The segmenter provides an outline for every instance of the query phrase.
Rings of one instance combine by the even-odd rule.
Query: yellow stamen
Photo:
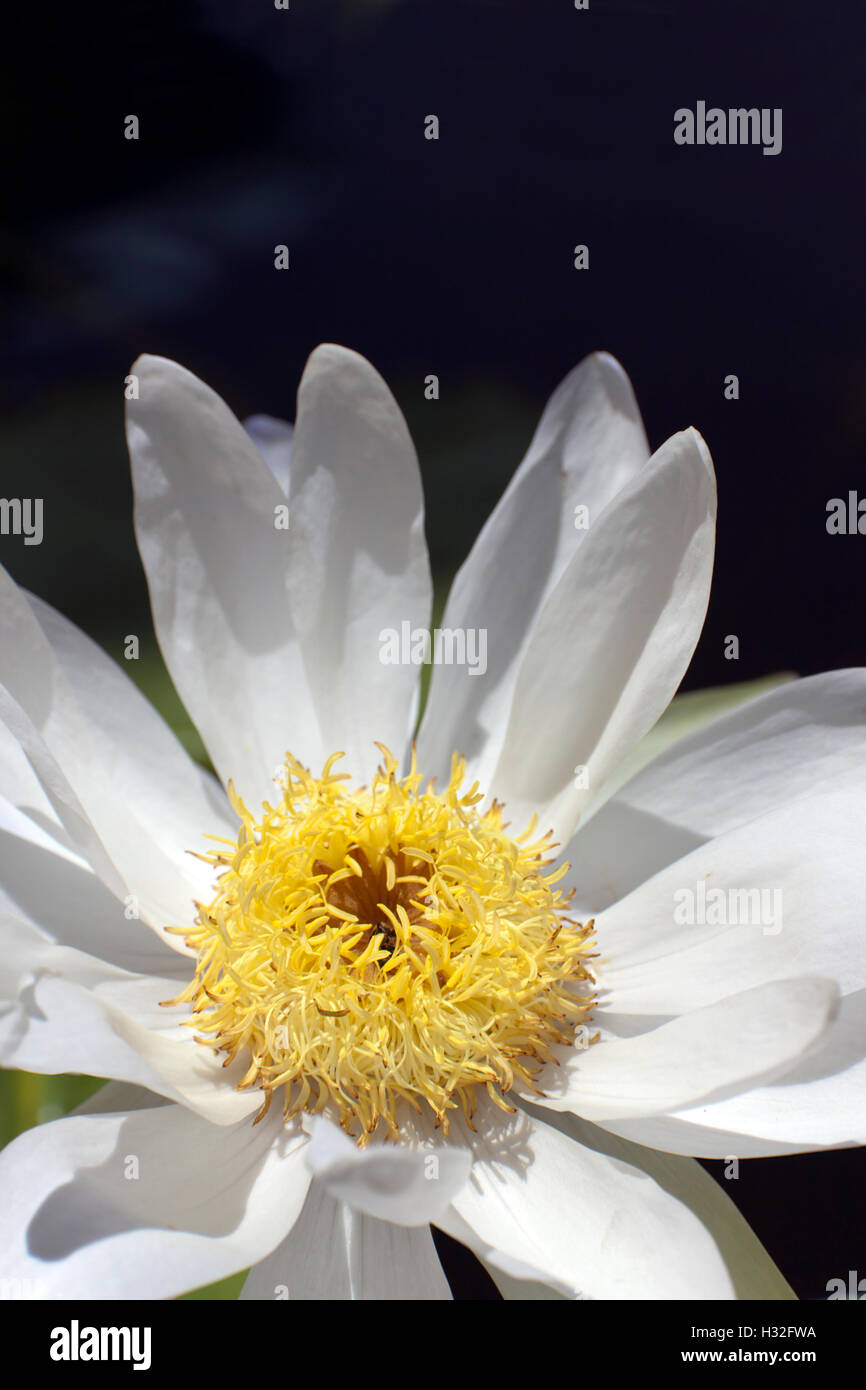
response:
[[[466,761],[455,755],[447,788],[440,794],[423,784],[413,756],[409,775],[398,779],[396,759],[382,746],[383,762],[368,787],[346,790],[347,776],[333,770],[341,754],[330,757],[318,779],[288,755],[280,805],[265,804],[257,822],[230,786],[230,796],[241,823],[236,845],[204,856],[221,871],[214,901],[200,910],[186,943],[199,953],[195,978],[176,1002],[191,1002],[198,1042],[233,1057],[246,1048],[251,1061],[240,1085],[261,1087],[264,1116],[278,1087],[284,1088],[286,1117],[334,1103],[344,1128],[364,1144],[382,1120],[393,1138],[398,1132],[397,1110],[402,1100],[419,1112],[426,1103],[447,1134],[449,1113],[459,1104],[470,1123],[479,1086],[504,1110],[515,1075],[535,1090],[531,1078],[551,1056],[552,1045],[573,1042],[575,1028],[594,1006],[589,961],[593,922],[584,926],[565,916],[570,897],[556,887],[568,866],[551,873],[551,835],[535,838],[535,821],[514,840],[505,834],[501,803],[480,814],[477,783],[461,796]]]

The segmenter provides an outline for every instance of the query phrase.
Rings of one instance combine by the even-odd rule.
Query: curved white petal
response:
[[[634,896],[660,869],[683,859],[705,842],[696,833],[631,808],[615,796],[585,826],[581,823],[560,857],[570,865],[561,885],[563,890],[574,892],[571,909],[578,920],[601,919],[602,914]]]
[[[192,919],[194,897],[204,895],[213,876],[209,868],[185,853],[211,828],[229,825],[224,798],[185,754],[173,736],[124,674],[91,642],[46,605],[29,597],[0,569],[0,608],[4,638],[0,652],[0,716],[7,731],[18,741],[57,819],[64,825],[70,841],[121,900],[131,892],[140,902],[142,915],[153,926]],[[28,792],[14,766],[4,757],[2,771],[13,776],[0,790],[10,800]]]
[[[677,1155],[729,1160],[733,1158],[777,1157],[829,1147],[823,1144],[811,1145],[767,1140],[684,1121],[680,1115],[660,1115],[605,1122],[605,1130],[643,1146]],[[707,1114],[711,1107],[706,1107]]]
[[[671,699],[687,667],[702,626],[709,594],[715,527],[715,481],[709,452],[699,434],[691,428],[670,438],[597,519],[544,606],[519,670],[503,751],[488,789],[506,803],[509,821],[522,826],[537,809],[544,829],[551,825],[558,841],[566,843],[592,790],[603,785],[611,770],[653,725]]]
[[[661,1152],[625,1140],[572,1114],[547,1112],[540,1117],[581,1145],[644,1172],[664,1191],[690,1209],[712,1238],[723,1260],[737,1299],[792,1300],[796,1295],[724,1188],[693,1159]]]
[[[189,1011],[160,1011],[159,1002],[178,993],[178,980],[134,976],[81,954],[48,945],[41,954],[29,942],[21,952],[15,989],[0,1008],[0,1063],[36,1073],[72,1073],[107,1077],[141,1086],[179,1102],[220,1126],[253,1116],[263,1100],[260,1093],[236,1090],[246,1068],[240,1059],[227,1068],[211,1049],[195,1042],[192,1028],[181,1026]],[[13,940],[7,930],[3,940]]]
[[[293,426],[283,420],[263,414],[257,414],[243,420],[243,427],[266,461],[282,492],[288,497],[289,487]]]
[[[298,407],[292,447],[289,576],[290,603],[303,651],[305,669],[328,753],[342,749],[347,755],[346,769],[355,779],[368,780],[381,758],[373,743],[381,740],[400,759],[412,732],[419,667],[409,664],[382,664],[383,633],[428,628],[432,593],[423,522],[423,497],[416,455],[405,421],[383,379],[361,355],[328,343],[316,349],[308,360],[298,393]]]
[[[130,1000],[142,1019],[164,1028],[166,1022],[165,1015],[160,1019],[146,999],[150,996],[154,998],[166,990],[177,992],[189,978],[192,969],[186,961],[171,953],[159,963],[168,967],[162,975],[135,971],[120,963],[112,962],[77,945],[71,946],[50,938],[31,923],[4,908],[0,908],[0,1006],[14,998],[21,989],[31,986],[41,975],[51,974],[89,988],[104,988],[118,1000]]]
[[[437,1221],[453,1196],[465,1183],[471,1167],[472,1157],[469,1149],[430,1141],[396,1144],[374,1139],[362,1150],[331,1121],[320,1115],[304,1121],[312,1136],[305,1155],[309,1169],[333,1197],[360,1212],[403,1226],[418,1226]]]
[[[810,795],[862,765],[866,751],[866,668],[848,668],[787,682],[706,723],[673,744],[618,790],[614,801],[640,816],[657,818],[667,826],[709,839],[796,798]],[[597,799],[586,808],[587,819],[597,810]]]
[[[0,1064],[40,1074],[66,1073],[109,1077],[165,1093],[179,1100],[177,1089],[155,1071],[135,1044],[140,1039],[132,1027],[127,1038],[114,1026],[115,1020],[85,986],[49,973],[38,973],[34,983],[25,985],[14,1009],[6,1008],[0,1021]],[[192,1052],[186,1052],[191,1071],[194,1058]],[[140,1037],[142,1043],[148,1039],[145,1031]]]
[[[799,701],[804,684],[786,673],[769,678],[677,695],[659,721],[592,796],[563,855],[572,866],[563,886],[575,889],[577,915],[594,916],[668,865],[708,839],[699,829],[719,793],[727,798],[726,776],[732,769],[713,777],[703,774],[700,792],[710,803],[702,808],[693,785],[684,796],[680,789],[690,781],[683,767],[662,756],[675,745],[695,749],[698,730],[705,729],[708,762],[715,739],[712,728],[720,728],[721,716],[744,704],[757,713],[758,697],[782,685],[794,686],[793,701]],[[764,789],[755,784],[738,804],[743,818],[750,818],[763,803]],[[658,814],[649,808],[657,802],[649,787],[678,802]],[[848,737],[844,726],[824,725],[826,740]],[[824,739],[816,751],[816,773],[827,747]],[[787,748],[793,762],[781,762],[778,771],[793,765],[795,749]],[[749,765],[749,752],[736,768]],[[776,776],[770,778],[769,789],[777,786]],[[647,767],[647,779],[638,775]]]
[[[304,1203],[310,1178],[302,1157],[305,1135],[285,1129],[281,1117],[217,1129],[178,1106],[163,1106],[129,1113],[81,1114],[37,1127],[10,1143],[0,1155],[0,1179],[4,1196],[0,1217],[0,1272],[4,1278],[31,1279],[43,1298],[170,1298],[241,1270],[268,1255],[290,1230]]]
[[[303,1211],[287,1237],[275,1251],[251,1270],[240,1296],[241,1300],[342,1301],[354,1300],[441,1301],[452,1298],[428,1226],[404,1227],[363,1214],[332,1198],[322,1184],[312,1181]]]
[[[426,775],[447,776],[455,749],[467,757],[473,775],[486,785],[499,757],[519,667],[542,607],[588,532],[574,509],[585,506],[590,526],[649,458],[649,449],[630,382],[619,364],[606,353],[595,353],[583,360],[562,382],[547,404],[526,455],[455,578],[442,621],[443,629],[484,629],[487,635],[487,670],[471,675],[466,667],[439,664],[433,667],[429,700],[419,735],[419,765]]]
[[[782,1073],[822,1037],[834,1014],[839,995],[830,981],[804,977],[769,983],[726,998],[676,1018],[638,1036],[606,1038],[583,1049],[569,1048],[559,1069],[550,1064],[540,1073],[538,1084],[546,1092],[537,1102],[545,1108],[570,1110],[597,1122],[672,1111],[724,1092],[736,1093]]]
[[[181,1102],[221,1125],[251,1114],[260,1106],[261,1095],[236,1090],[246,1068],[241,1059],[226,1068],[211,1049],[196,1044],[188,1008],[165,1009],[161,1001],[176,997],[189,978],[190,968],[182,958],[170,956],[165,974],[136,973],[87,952],[50,940],[31,924],[0,909],[0,1064],[33,1072],[54,1074],[63,1072],[112,1077],[144,1087]]]
[[[139,380],[139,399],[127,401],[127,432],[134,484],[136,534],[149,585],[155,628],[168,669],[224,783],[231,779],[256,810],[273,792],[272,779],[288,748],[312,768],[322,764],[323,748],[293,622],[288,591],[288,555],[292,532],[280,525],[287,501],[265,460],[221,398],[176,362],[145,355],[133,365]]]
[[[860,777],[783,805],[717,837],[670,865],[599,916],[597,926],[600,957],[597,969],[605,990],[605,1008],[620,1015],[670,1015],[695,1009],[754,986],[806,973],[834,980],[842,994],[866,988],[863,910],[866,886],[862,825],[866,787]]]
[[[664,1189],[640,1163],[594,1150],[521,1110],[508,1120],[486,1103],[476,1117],[477,1134],[472,1136],[474,1161],[471,1179],[453,1200],[452,1211],[435,1224],[469,1245],[486,1261],[516,1278],[537,1277],[568,1297],[636,1299],[735,1298],[736,1286],[714,1236],[693,1209],[694,1196]]]
[[[43,845],[53,844],[64,852],[72,852],[70,838],[55,812],[51,802],[19,741],[0,720],[0,804],[3,808],[0,814],[0,825],[9,826],[19,838],[31,839]]]
[[[678,1110],[674,1114],[613,1122],[609,1127],[639,1142],[670,1151],[708,1157],[750,1157],[866,1144],[866,990],[845,996],[822,1048],[785,1071],[777,1081],[729,1098]]]
[[[26,596],[89,727],[103,776],[111,779],[113,795],[130,805],[138,822],[162,849],[183,865],[186,873],[198,881],[194,865],[190,866],[188,851],[203,849],[203,834],[234,835],[235,820],[226,796],[216,779],[193,761],[170,728],[121,667],[77,627],[36,596]]]
[[[585,827],[590,818],[623,786],[675,744],[736,709],[783,685],[797,682],[798,677],[790,672],[779,672],[770,676],[678,693],[650,731],[644,735],[629,755],[614,767],[606,782],[593,795],[581,814],[581,828]]]
[[[165,976],[188,977],[189,967],[168,936],[151,931],[94,873],[87,862],[41,826],[0,798],[0,911],[26,923],[42,941],[70,947],[127,970]]]
[[[25,755],[56,820],[62,825],[64,843],[86,862],[120,903],[129,901],[144,920],[166,939],[160,928],[166,923],[192,921],[195,886],[143,833],[137,838],[134,819],[118,806],[112,806],[104,783],[98,778],[85,781],[91,807],[85,807],[74,786],[23,707],[0,684],[0,719],[7,733],[13,735]],[[81,754],[81,744],[76,745],[76,754]],[[76,781],[83,781],[75,768]],[[33,841],[32,834],[21,837]]]

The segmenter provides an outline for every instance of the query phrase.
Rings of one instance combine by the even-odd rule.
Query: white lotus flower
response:
[[[431,594],[417,462],[403,418],[382,380],[361,356],[330,345],[313,353],[300,386],[296,429],[260,419],[247,435],[217,395],[172,361],[139,359],[140,400],[128,403],[138,539],[163,656],[225,787],[197,767],[120,669],[60,615],[2,575],[3,1008],[0,1031],[3,1063],[36,1072],[84,1072],[112,1080],[75,1114],[20,1135],[0,1156],[0,1274],[30,1281],[43,1297],[170,1297],[251,1266],[243,1298],[449,1298],[429,1229],[431,1223],[476,1251],[508,1297],[789,1298],[790,1290],[724,1192],[690,1156],[765,1155],[863,1141],[862,813],[864,673],[852,670],[787,684],[679,739],[622,783],[684,674],[706,613],[714,535],[715,485],[709,452],[694,429],[673,436],[651,458],[628,380],[609,356],[587,358],[554,393],[520,468],[456,579],[442,626],[486,634],[487,668],[437,664],[410,771],[419,666],[382,663],[383,633],[428,629]],[[724,893],[781,888],[783,929],[718,920],[679,926],[676,895],[709,883]],[[537,829],[520,838],[534,814],[572,866],[558,883]]]

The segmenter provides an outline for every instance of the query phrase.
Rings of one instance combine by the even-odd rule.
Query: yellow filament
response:
[[[282,799],[275,808],[266,802],[257,822],[230,786],[231,801],[241,821],[237,840],[204,857],[221,870],[215,899],[198,910],[195,928],[175,928],[199,954],[194,980],[174,1003],[191,1002],[198,1042],[225,1053],[225,1065],[242,1054],[249,1062],[240,1087],[261,1087],[265,1114],[277,1089],[283,1087],[286,1116],[335,1104],[342,1126],[363,1145],[381,1121],[395,1137],[401,1101],[421,1112],[426,1104],[447,1133],[449,1111],[460,1104],[470,1124],[479,1085],[501,1106],[516,1077],[528,1085],[555,1045],[569,1042],[594,1003],[589,960],[593,922],[582,925],[566,917],[569,898],[556,887],[569,866],[551,872],[550,834],[535,839],[535,823],[513,840],[504,831],[501,804],[481,813],[477,783],[461,795],[466,763],[455,754],[448,785],[441,794],[423,785],[414,761],[402,780],[390,752],[380,745],[384,760],[368,787],[346,790],[347,775],[335,772],[336,753],[316,779],[291,756],[287,757]]]

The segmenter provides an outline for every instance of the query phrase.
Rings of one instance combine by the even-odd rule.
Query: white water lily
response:
[[[673,698],[703,626],[712,569],[716,490],[709,452],[694,429],[673,436],[651,458],[628,379],[609,356],[592,355],[551,397],[526,457],[455,581],[442,627],[486,634],[487,670],[437,664],[414,753],[426,789],[407,772],[418,705],[418,665],[382,663],[382,633],[428,628],[431,596],[418,465],[403,418],[380,376],[357,354],[328,345],[312,354],[301,383],[295,429],[261,418],[244,430],[214,392],[174,362],[147,356],[136,363],[141,398],[128,404],[137,529],[161,652],[224,786],[192,762],[122,670],[59,614],[2,575],[2,1062],[33,1072],[83,1072],[111,1079],[79,1112],[20,1135],[0,1156],[0,1274],[30,1281],[43,1297],[170,1297],[251,1266],[243,1298],[449,1298],[429,1225],[450,1233],[481,1257],[507,1297],[790,1298],[791,1291],[725,1193],[690,1156],[770,1155],[864,1141],[864,1084],[861,818],[866,677],[855,670],[788,683],[676,740],[622,784],[636,748]],[[715,920],[679,925],[676,894],[707,882],[724,892],[781,889],[782,928]],[[557,883],[548,847],[518,836],[535,815],[571,867]]]

